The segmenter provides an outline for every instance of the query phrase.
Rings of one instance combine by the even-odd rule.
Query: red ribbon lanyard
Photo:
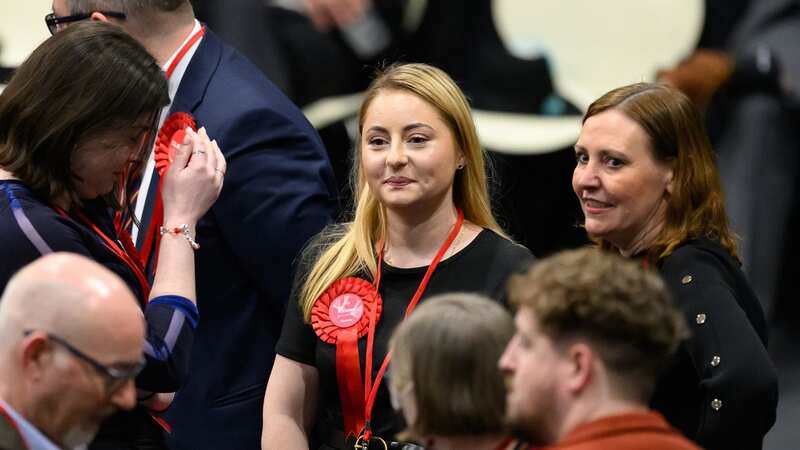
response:
[[[99,236],[107,248],[113,253],[132,271],[140,286],[145,302],[149,299],[150,289],[150,285],[146,278],[144,270],[129,234],[124,230],[119,230],[120,241],[116,242],[108,236],[94,223],[84,214],[80,211],[76,211],[76,215],[80,222],[87,226],[98,236]],[[66,211],[57,206],[53,206],[54,210],[63,217],[72,219]]]
[[[201,26],[201,29],[196,32],[181,48],[178,52],[168,68],[167,69],[165,74],[168,81],[170,79],[175,70],[178,65],[188,52],[195,43],[204,35],[205,31],[205,26]]]
[[[506,450],[509,445],[513,442],[513,438],[511,437],[507,437],[497,446],[496,450]]]
[[[384,358],[373,384],[371,375],[372,367],[372,361],[376,324],[376,308],[372,309],[370,320],[366,353],[365,382],[365,394],[366,402],[364,419],[365,418],[363,438],[364,442],[369,442],[371,435],[370,421],[378,390],[392,356],[390,351]],[[447,238],[438,251],[428,268],[415,293],[407,306],[404,317],[408,317],[414,310],[426,289],[430,279],[438,265],[460,232],[464,218],[462,209],[458,209],[457,220]],[[381,243],[378,255],[377,267],[375,279],[375,289],[379,290],[383,255],[383,243]]]
[[[163,223],[162,179],[159,180],[153,206],[152,215],[145,236],[141,250],[141,257],[144,267],[146,267],[152,252],[154,260],[152,266],[155,273],[158,254],[158,248],[160,241],[160,228]],[[165,74],[168,81],[182,60],[195,43],[205,34],[205,28],[203,25],[180,49],[171,63],[168,67]]]

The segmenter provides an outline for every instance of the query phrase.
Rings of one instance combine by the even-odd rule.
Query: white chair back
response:
[[[52,0],[0,0],[0,66],[11,67],[18,67],[34,49],[50,35],[44,21],[44,16],[51,11]]]
[[[548,56],[551,62],[557,92],[583,110],[596,98],[613,88],[639,81],[652,81],[658,69],[672,66],[690,53],[695,47],[701,31],[704,17],[704,0],[493,0],[493,14],[498,31],[510,52],[521,57],[530,57],[542,52]]]

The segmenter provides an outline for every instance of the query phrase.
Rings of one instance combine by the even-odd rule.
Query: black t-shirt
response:
[[[534,259],[529,250],[504,238],[489,230],[482,230],[474,240],[459,252],[440,263],[432,276],[420,302],[434,295],[451,292],[466,292],[484,294],[504,304],[506,282],[509,275]],[[324,343],[317,336],[310,325],[304,322],[301,309],[295,293],[288,308],[281,335],[276,350],[278,354],[295,361],[317,367],[319,374],[319,394],[317,428],[343,430],[343,421],[336,377],[335,357],[336,349],[335,345]],[[401,269],[383,263],[382,268],[380,294],[383,301],[383,311],[376,328],[372,372],[373,381],[386,354],[387,344],[393,330],[402,319],[407,305],[425,274],[427,267]],[[372,415],[372,427],[375,435],[390,438],[404,428],[402,416],[392,410],[387,386],[390,369],[380,385]],[[360,368],[365,369],[366,335],[359,340]],[[310,267],[302,261],[297,270],[297,278],[303,277]],[[361,275],[370,282],[372,277]]]

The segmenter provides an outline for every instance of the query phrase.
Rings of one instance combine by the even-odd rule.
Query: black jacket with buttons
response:
[[[766,350],[767,328],[760,304],[735,259],[716,242],[703,239],[691,241],[678,248],[660,264],[659,271],[672,292],[675,303],[684,313],[692,335],[680,347],[672,363],[660,376],[650,405],[662,413],[674,426],[708,450],[761,450],[764,436],[775,421],[778,396],[777,375]]]

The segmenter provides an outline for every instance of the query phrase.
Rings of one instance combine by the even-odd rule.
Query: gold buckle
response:
[[[358,436],[354,445],[354,450],[369,450],[370,443],[364,440],[364,433]],[[380,441],[383,446],[383,450],[388,450],[388,446],[385,440],[377,436],[373,436],[372,439]]]

